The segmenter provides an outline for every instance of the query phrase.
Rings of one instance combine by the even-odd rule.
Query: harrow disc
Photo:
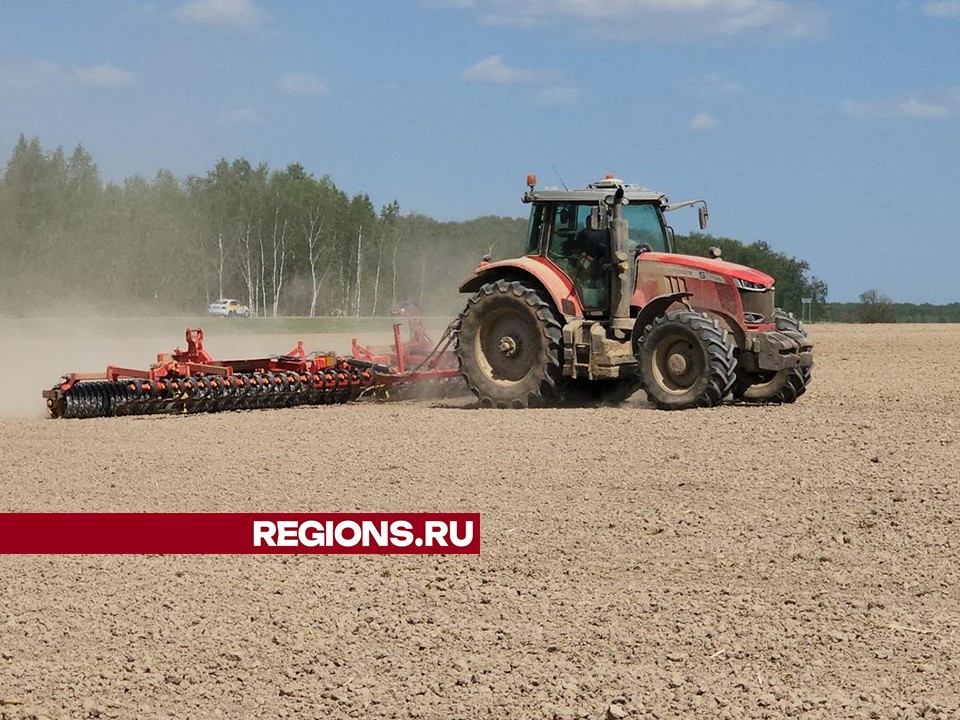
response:
[[[79,380],[63,391],[59,384],[46,394],[48,413],[55,418],[85,418],[156,414],[216,412],[245,409],[282,408],[295,406],[345,403],[359,398],[374,382],[370,373],[357,368],[337,368],[320,373],[301,375],[295,372],[269,372],[237,373],[230,376],[204,375],[162,380]]]

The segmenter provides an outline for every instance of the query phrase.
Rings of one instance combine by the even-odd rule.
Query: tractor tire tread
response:
[[[698,312],[687,310],[666,313],[658,317],[644,329],[643,337],[647,337],[660,327],[672,323],[684,323],[697,334],[705,345],[708,368],[708,380],[706,386],[693,403],[688,404],[670,405],[659,402],[648,386],[643,386],[650,401],[662,409],[672,410],[699,407],[709,408],[720,404],[729,393],[734,383],[736,362],[733,344],[730,340],[728,332],[714,319]]]
[[[786,372],[786,376],[781,387],[769,397],[761,398],[751,398],[743,395],[749,390],[750,385],[737,382],[734,387],[734,397],[739,401],[754,404],[789,404],[794,402],[806,392],[808,386],[812,380],[811,367],[795,367]],[[803,345],[810,347],[809,339],[802,322],[791,313],[776,307],[773,314],[773,319],[777,330],[789,336]]]
[[[552,404],[559,398],[562,370],[562,327],[555,312],[538,291],[520,281],[500,279],[494,282],[485,284],[469,298],[464,309],[459,315],[454,328],[456,350],[460,372],[468,388],[477,398],[481,407],[504,409],[538,407],[544,407]],[[469,376],[469,372],[465,370],[461,345],[463,334],[464,321],[472,321],[477,312],[478,303],[497,295],[503,296],[510,295],[523,300],[524,304],[533,310],[533,315],[539,322],[540,330],[546,341],[545,366],[536,387],[522,396],[509,399],[494,398]]]

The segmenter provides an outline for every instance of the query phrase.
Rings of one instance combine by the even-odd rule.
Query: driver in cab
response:
[[[599,212],[595,207],[587,217],[585,226],[576,236],[576,246],[580,252],[578,263],[581,269],[593,273],[599,271],[603,265],[609,263],[610,253],[608,231],[600,229]]]
[[[574,245],[578,254],[576,262],[576,271],[572,279],[578,290],[585,307],[591,310],[604,310],[608,302],[608,281],[604,268],[609,266],[611,256],[609,234],[607,230],[600,228],[599,208],[594,208],[585,219],[585,225],[576,235]]]

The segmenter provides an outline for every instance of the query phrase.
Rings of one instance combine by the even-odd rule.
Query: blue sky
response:
[[[291,2],[256,0],[191,0],[187,2],[10,2],[0,5],[0,157],[6,158],[20,133],[38,137],[46,148],[84,143],[109,181],[166,168],[181,177],[206,172],[219,157],[264,161],[277,168],[298,161],[317,176],[327,174],[348,193],[367,192],[378,206],[397,198],[403,210],[456,221],[486,214],[525,215],[519,200],[527,172],[537,172],[541,185],[581,186],[608,173],[666,192],[674,200],[705,197],[711,205],[711,233],[758,241],[810,261],[814,273],[828,282],[832,301],[853,300],[873,287],[900,301],[960,301],[960,212],[960,0],[370,0]],[[695,211],[673,217],[678,233],[694,229]]]

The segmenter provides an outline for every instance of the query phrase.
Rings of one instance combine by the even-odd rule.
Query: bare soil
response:
[[[41,420],[39,390],[76,365],[65,346],[52,376],[29,388],[37,411],[0,421],[0,506],[9,511],[478,511],[483,515],[480,557],[0,556],[0,718],[161,717],[671,718],[680,717],[958,718],[960,702],[960,326],[815,326],[817,365],[809,392],[791,407],[734,406],[669,414],[636,400],[618,408],[505,411],[473,409],[470,398],[188,416],[66,421]]]

